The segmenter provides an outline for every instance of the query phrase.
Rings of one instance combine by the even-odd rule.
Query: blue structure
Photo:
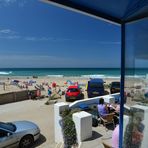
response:
[[[51,4],[57,5],[61,7],[67,8],[74,11],[79,12],[80,12],[89,16],[93,17],[121,26],[121,90],[121,98],[120,103],[121,107],[120,112],[120,148],[123,146],[123,117],[124,109],[123,111],[124,99],[124,91],[125,79],[126,75],[135,75],[136,73],[136,68],[143,63],[143,60],[148,60],[148,6],[148,0],[94,0],[96,1],[88,0],[42,0],[44,1]]]

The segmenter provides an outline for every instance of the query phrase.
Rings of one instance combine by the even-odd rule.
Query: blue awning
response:
[[[86,13],[106,20],[109,21],[120,24],[128,22],[130,22],[146,17],[148,17],[148,0],[43,0],[43,1],[52,3],[53,4],[57,4],[61,6],[67,7],[69,10],[70,8],[74,10],[81,11],[82,13]]]

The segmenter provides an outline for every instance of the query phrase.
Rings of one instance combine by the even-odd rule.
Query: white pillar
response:
[[[126,127],[129,122],[129,116],[125,115],[123,117],[123,138],[124,136],[124,132],[125,134]]]
[[[144,136],[142,141],[141,148],[148,148],[148,106],[136,105],[132,106],[131,108],[134,113],[138,113],[139,115],[139,117],[140,115],[142,119],[143,118],[142,124],[143,122],[144,125],[144,129],[143,134]]]
[[[77,136],[78,144],[79,144],[83,141],[91,137],[92,137],[92,118],[91,114],[88,113],[84,111],[81,112],[77,113],[74,113],[73,116],[73,120],[75,124]]]
[[[61,119],[62,119],[60,115],[60,112],[66,110],[64,109],[69,109],[69,105],[67,103],[61,102],[60,103],[56,103],[54,106],[54,126],[55,132],[54,130],[55,134],[55,141],[56,143],[63,142],[63,138],[62,129],[60,123]]]

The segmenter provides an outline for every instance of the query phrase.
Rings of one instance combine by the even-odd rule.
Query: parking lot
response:
[[[39,140],[35,143],[34,147],[41,148],[53,148],[55,147],[54,138],[54,120],[53,105],[45,105],[44,103],[46,102],[47,98],[46,99],[40,100],[30,100],[13,103],[8,104],[4,105],[0,105],[0,121],[4,122],[8,122],[22,120],[27,120],[31,121],[35,123],[40,127],[41,131],[41,136]]]

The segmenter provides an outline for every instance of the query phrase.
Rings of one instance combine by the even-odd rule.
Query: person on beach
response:
[[[28,91],[28,99],[31,100],[32,98],[32,93],[29,89]]]
[[[108,108],[106,104],[104,104],[104,99],[102,98],[100,98],[98,106],[97,105],[98,109],[99,115],[104,116],[109,113]]]
[[[41,97],[41,90],[39,89],[37,89],[36,93],[36,97],[39,98]]]
[[[57,84],[55,83],[57,82],[52,82],[52,88],[56,89]]]
[[[112,104],[108,107],[110,108],[110,112],[114,112],[115,114],[119,116],[120,110],[120,104]]]
[[[26,84],[26,91],[28,88],[28,84]]]
[[[98,107],[98,112],[101,117],[105,118],[106,115],[110,113],[113,113],[115,112],[111,112],[111,111],[110,107],[106,106],[108,105],[104,103],[104,99],[102,98],[100,98],[99,103],[97,107]],[[113,118],[115,124],[116,126],[119,122],[119,120],[117,116],[115,114]]]
[[[6,90],[6,83],[4,81],[3,86],[3,90]]]
[[[52,93],[51,88],[52,87],[48,87],[48,97],[50,98]]]
[[[58,94],[59,94],[61,98],[62,94],[62,91],[60,87],[59,88],[59,89],[57,93]]]

